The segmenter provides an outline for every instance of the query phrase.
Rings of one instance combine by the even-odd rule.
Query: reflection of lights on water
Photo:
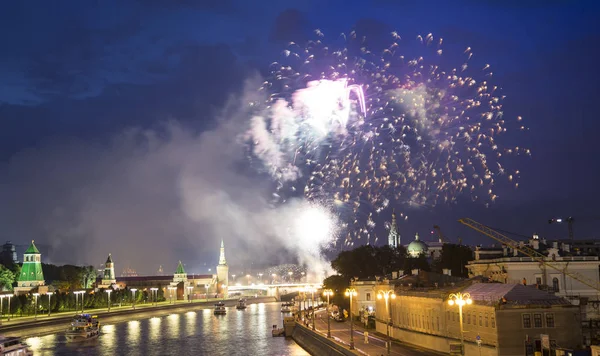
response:
[[[149,335],[151,340],[159,340],[161,335],[161,331],[160,328],[162,320],[158,317],[151,317],[149,323]]]
[[[102,345],[102,348],[108,350],[112,350],[114,346],[116,341],[116,337],[115,333],[116,329],[115,325],[107,324],[109,325],[102,325],[101,328],[101,337],[99,338]]]
[[[42,346],[43,345],[42,340],[40,337],[33,337],[25,340],[26,343],[35,351],[35,350],[39,350]]]
[[[191,311],[186,313],[186,335],[189,336],[193,335],[196,327],[197,312]]]
[[[136,345],[139,343],[140,335],[140,323],[138,320],[128,321],[128,340],[131,344]]]
[[[179,322],[180,316],[179,314],[171,314],[167,317],[168,329],[168,337],[171,338],[179,338],[180,326]]]

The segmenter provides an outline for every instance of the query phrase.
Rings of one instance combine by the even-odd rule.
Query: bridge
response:
[[[267,296],[273,296],[279,300],[281,295],[304,292],[309,292],[313,290],[316,298],[320,294],[320,290],[322,287],[322,283],[284,283],[280,284],[257,284],[243,285],[239,284],[228,286],[227,290],[230,295],[239,293],[241,295],[250,295],[255,294],[260,291],[262,295],[265,291]]]

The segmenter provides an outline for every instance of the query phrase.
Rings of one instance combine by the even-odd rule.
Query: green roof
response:
[[[26,249],[25,254],[40,254],[39,250],[37,248],[34,243],[34,240],[32,240],[31,244],[27,250]]]
[[[185,274],[185,271],[183,265],[181,261],[180,260],[177,268],[176,273],[177,274]]]

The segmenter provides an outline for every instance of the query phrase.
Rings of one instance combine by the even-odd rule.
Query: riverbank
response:
[[[144,305],[137,305],[135,310],[131,306],[125,307],[119,307],[111,308],[110,312],[104,309],[87,310],[84,312],[99,316],[98,317],[102,325],[115,324],[138,319],[144,319],[199,310],[212,309],[213,305],[217,300],[211,300],[207,301],[195,301],[191,303],[182,301],[174,304]],[[10,336],[16,336],[26,338],[58,333],[64,332],[75,312],[65,312],[55,314],[51,316],[39,316],[35,321],[33,317],[14,319],[10,321],[4,321],[0,329],[0,334]],[[274,302],[277,300],[273,297],[259,297],[247,299],[247,304],[254,304]],[[218,300],[224,302],[227,307],[234,307],[237,303],[238,298],[223,300]]]

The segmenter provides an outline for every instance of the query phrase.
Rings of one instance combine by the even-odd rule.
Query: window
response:
[[[455,315],[456,314],[452,313],[452,321],[455,321]]]
[[[480,313],[479,316],[479,326],[483,326],[483,320],[482,313]]]
[[[541,285],[542,283],[542,278],[540,277],[536,277],[536,283],[537,285]]]
[[[552,313],[547,313],[546,316],[546,327],[555,327],[555,323],[554,314]]]
[[[531,315],[529,314],[522,314],[523,329],[524,328],[531,328]]]
[[[560,291],[559,290],[559,282],[557,277],[554,277],[552,281],[553,289],[556,292]]]
[[[494,328],[496,327],[495,317],[493,315],[491,318],[491,327]]]
[[[542,328],[542,314],[535,314],[533,315],[534,321],[534,327],[537,328]]]
[[[469,313],[468,312],[466,316],[467,322],[467,324],[470,324],[471,322],[471,314]]]
[[[441,330],[440,329],[440,321],[439,316],[435,318],[437,318],[437,331]]]
[[[366,293],[366,301],[370,301],[371,299],[371,294],[370,293]]]
[[[489,318],[488,320],[488,315],[486,312],[485,319],[485,327],[489,327],[489,322],[488,324]]]

